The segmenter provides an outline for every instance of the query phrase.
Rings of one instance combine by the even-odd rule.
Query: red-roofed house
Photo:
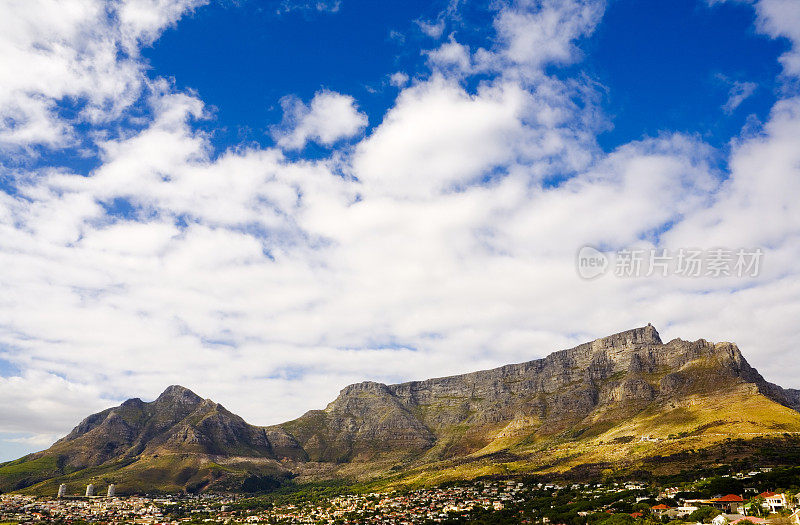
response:
[[[744,500],[741,496],[730,494],[725,496],[711,500],[711,504],[715,507],[722,510],[727,513],[732,514],[740,513],[739,510],[744,504]]]
[[[658,516],[669,515],[673,508],[664,504],[660,504],[655,506],[651,507],[651,511]]]

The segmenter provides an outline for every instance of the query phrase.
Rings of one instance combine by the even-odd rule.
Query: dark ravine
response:
[[[323,410],[310,411],[294,421],[267,427],[253,426],[212,400],[205,400],[182,386],[170,386],[152,403],[135,399],[88,417],[49,449],[0,466],[0,490],[51,490],[56,482],[82,483],[88,480],[115,482],[124,490],[232,490],[247,476],[280,475],[311,479],[348,476],[364,478],[422,470],[435,465],[444,468],[501,458],[530,466],[531,471],[542,468],[541,451],[551,443],[582,443],[582,451],[602,450],[603,443],[631,431],[694,436],[691,447],[699,446],[697,439],[737,432],[767,435],[774,431],[800,432],[800,392],[769,383],[749,365],[735,344],[674,340],[664,344],[655,328],[648,325],[550,354],[547,358],[461,375],[388,385],[372,382],[349,385]],[[745,420],[718,408],[705,409],[703,403],[726,401],[752,406],[759,416]],[[707,410],[716,410],[720,419],[707,424]]]

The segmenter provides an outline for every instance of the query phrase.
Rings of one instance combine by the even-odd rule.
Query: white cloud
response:
[[[433,50],[427,52],[429,62],[433,69],[453,73],[457,75],[469,74],[472,68],[471,60],[472,60],[469,48],[451,39],[450,41]]]
[[[3,439],[4,442],[15,443],[24,445],[28,448],[39,449],[45,449],[51,445],[60,438],[64,436],[60,434],[35,434],[27,436]]]
[[[3,432],[31,432],[37,434],[39,441],[55,433],[61,432],[87,415],[87,410],[101,410],[110,400],[101,398],[99,388],[70,382],[54,375],[38,371],[30,371],[19,377],[0,378],[0,394],[4,401],[4,407],[0,414],[0,426]]]
[[[436,39],[440,38],[444,32],[445,26],[445,21],[442,17],[435,22],[431,22],[422,20],[417,20],[416,22],[418,26],[423,33],[429,37]]]
[[[64,103],[76,106],[80,111],[77,122],[97,123],[121,118],[123,111],[136,101],[144,89],[143,65],[137,60],[140,45],[149,45],[164,27],[174,23],[186,11],[204,3],[207,0],[129,0],[109,3],[102,0],[12,0],[3,4],[0,19],[0,75],[4,80],[0,88],[0,148],[26,148],[37,145],[62,148],[77,141],[72,129],[75,123],[60,118],[57,114],[58,105]],[[118,53],[118,45],[124,49],[125,53]]]
[[[399,71],[390,75],[389,80],[391,85],[400,88],[404,87],[409,81],[409,76],[403,72]]]
[[[548,0],[518,0],[501,9],[494,23],[501,41],[505,45],[500,58],[512,63],[536,70],[549,63],[567,63],[573,61],[578,54],[575,45],[575,40],[592,32],[599,21],[604,9],[604,2],[589,0],[570,0],[566,1]]]
[[[428,196],[451,189],[453,185],[466,184],[482,174],[485,170],[509,160],[513,154],[513,142],[521,127],[520,119],[527,94],[514,86],[504,86],[483,89],[479,94],[471,96],[458,86],[440,77],[402,91],[393,109],[387,115],[384,121],[357,149],[354,166],[356,175],[364,182],[365,190],[401,196],[405,195]]]
[[[670,231],[669,235],[677,242],[686,243],[695,238],[705,238],[707,243],[723,246],[760,246],[779,248],[783,242],[793,243],[800,232],[800,207],[796,206],[793,196],[800,192],[800,152],[796,146],[797,139],[800,134],[800,97],[780,100],[774,107],[769,120],[764,127],[763,134],[743,141],[736,145],[730,159],[731,170],[730,177],[714,196],[713,204],[697,211]]]
[[[782,37],[788,39],[791,45],[791,49],[782,55],[781,60],[786,74],[794,76],[800,76],[800,6],[795,0],[758,0],[755,4],[757,16],[757,27],[763,32],[775,38]]]
[[[130,53],[137,53],[140,46],[152,44],[164,29],[175,24],[186,12],[208,3],[208,0],[121,0],[116,7],[115,14],[118,20],[122,43]]]
[[[279,15],[296,11],[305,12],[334,13],[338,12],[342,4],[341,0],[283,0],[276,11]]]
[[[354,97],[329,91],[319,91],[312,99],[310,105],[306,105],[295,97],[287,97],[282,100],[284,118],[281,125],[273,130],[273,136],[279,146],[285,149],[301,149],[307,142],[312,141],[329,147],[340,140],[355,136],[365,128],[368,122],[366,115],[358,111]]]
[[[729,85],[728,98],[725,104],[723,104],[722,108],[725,113],[730,114],[741,105],[741,103],[752,95],[756,90],[758,86],[756,83],[752,82],[738,81],[729,79],[721,74],[718,78],[727,85]]]

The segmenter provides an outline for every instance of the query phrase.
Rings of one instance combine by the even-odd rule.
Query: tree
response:
[[[632,525],[637,521],[633,517],[628,514],[613,514],[608,518],[600,522],[600,525]]]
[[[688,517],[690,521],[701,523],[710,523],[717,516],[721,514],[721,511],[712,507],[704,506],[693,512]]]
[[[764,507],[764,498],[760,496],[752,498],[745,507],[746,509],[746,514],[758,517],[762,517],[767,515],[768,511]]]

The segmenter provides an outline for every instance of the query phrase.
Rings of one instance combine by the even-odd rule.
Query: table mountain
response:
[[[718,448],[730,438],[761,446],[760,440],[781,440],[782,446],[795,447],[795,435],[800,432],[800,391],[784,389],[767,381],[747,362],[735,344],[676,340],[664,344],[655,328],[649,325],[550,354],[547,358],[461,375],[388,385],[369,381],[348,386],[323,410],[313,410],[293,421],[268,427],[254,427],[216,403],[174,385],[151,403],[135,399],[89,417],[49,449],[0,467],[0,489],[52,490],[57,483],[116,482],[120,490],[236,489],[247,477],[350,478],[383,478],[399,483],[423,483],[513,471],[569,475],[627,468],[667,470],[681,464],[719,461]],[[737,461],[754,458],[746,443]],[[705,451],[687,460],[686,454],[699,450]]]

